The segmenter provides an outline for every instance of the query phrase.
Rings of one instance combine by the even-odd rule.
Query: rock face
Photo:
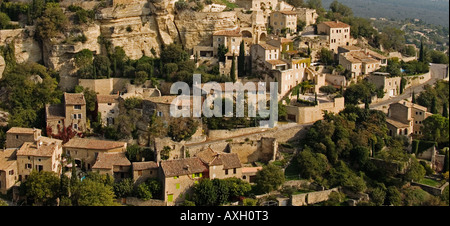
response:
[[[79,42],[72,44],[53,43],[45,40],[42,45],[33,39],[34,33],[34,27],[26,27],[25,29],[5,30],[0,30],[0,45],[14,41],[17,62],[37,62],[42,60],[46,66],[59,72],[61,78],[60,85],[63,90],[72,90],[77,83],[76,73],[77,69],[74,63],[74,55],[83,49],[88,49],[98,54],[105,54],[105,48],[98,43],[99,35],[111,42],[112,47],[121,46],[131,59],[138,59],[143,56],[153,56],[152,52],[159,57],[161,46],[175,42],[182,43],[189,52],[195,45],[212,45],[212,33],[218,30],[233,29],[239,26],[237,17],[238,11],[220,12],[193,12],[189,10],[178,12],[174,11],[174,4],[176,0],[113,0],[110,5],[97,12],[95,21],[81,28],[79,34],[70,35],[84,35],[88,41],[83,43]],[[82,4],[83,2],[72,2],[86,9],[92,9],[92,4]],[[73,3],[64,1],[63,8]]]

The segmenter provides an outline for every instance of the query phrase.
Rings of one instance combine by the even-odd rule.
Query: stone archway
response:
[[[266,37],[267,37],[266,33],[261,33],[259,37],[259,41],[264,41],[265,42],[266,41]]]
[[[252,38],[252,33],[251,32],[247,30],[243,30],[242,33],[242,37],[245,38]]]

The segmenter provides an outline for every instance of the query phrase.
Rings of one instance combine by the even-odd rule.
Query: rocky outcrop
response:
[[[28,26],[22,29],[4,30],[0,30],[0,45],[4,46],[4,45],[13,43],[14,44],[16,63],[22,63],[37,62],[42,59],[42,55],[41,50],[38,43],[34,38],[34,26]]]

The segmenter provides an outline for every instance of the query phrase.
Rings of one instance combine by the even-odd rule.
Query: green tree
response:
[[[322,48],[319,53],[319,55],[320,61],[326,65],[330,65],[334,63],[334,55],[333,51],[326,48]]]
[[[435,141],[440,143],[441,142],[448,142],[449,138],[449,119],[440,115],[436,114],[428,117],[422,122],[423,126],[421,129],[425,139]]]
[[[232,62],[230,72],[230,76],[232,80],[232,82],[236,82],[237,81],[236,68],[235,61],[235,57],[233,53],[233,55]]]
[[[387,189],[386,197],[386,201],[388,205],[391,205],[398,206],[402,205],[402,199],[401,194],[398,189],[394,186],[389,186]]]
[[[146,80],[147,82],[148,76],[147,72],[143,71],[139,71],[135,73],[135,75],[134,84],[139,85],[141,85],[145,83]]]
[[[93,63],[96,76],[95,75],[94,79],[99,78],[109,78],[111,74],[111,63],[108,57],[106,56],[100,55],[96,55],[94,58]]]
[[[284,183],[284,174],[282,170],[282,169],[277,166],[272,164],[267,164],[269,165],[264,166],[262,170],[258,171],[256,175],[255,182],[258,189],[262,192],[267,193],[272,191],[275,190]]]
[[[425,62],[425,52],[423,42],[423,40],[421,40],[419,54],[419,58],[417,59],[421,62]]]
[[[448,109],[448,105],[445,101],[443,104],[442,116],[448,118],[449,116]]]
[[[218,54],[217,52],[218,60],[221,62],[225,62],[226,57],[225,54],[228,53],[228,48],[224,47],[226,46],[224,45],[219,44],[218,49]]]
[[[92,179],[84,179],[79,185],[76,191],[77,201],[79,206],[115,206],[120,205],[114,201],[115,197],[114,191],[112,186],[103,183]]]
[[[75,65],[80,68],[88,66],[92,64],[93,62],[93,53],[91,50],[87,49],[83,49],[75,54]]]
[[[386,192],[380,187],[378,187],[373,190],[372,191],[370,197],[371,195],[371,199],[373,203],[374,202],[376,206],[380,206],[383,205],[386,197]]]
[[[40,41],[50,40],[63,32],[67,29],[69,21],[62,10],[57,3],[47,3],[44,12],[43,10],[42,16],[36,16],[36,34]]]
[[[192,137],[192,136],[197,130],[199,123],[195,119],[191,118],[186,118],[180,117],[182,118],[174,118],[170,121],[168,133],[168,136],[172,138],[172,140],[179,142],[183,140],[187,140]]]
[[[355,192],[361,192],[365,191],[367,187],[365,181],[348,167],[343,161],[339,161],[334,168],[330,169],[330,174],[328,179],[331,186],[335,187],[336,186],[341,186]]]
[[[0,29],[6,29],[9,25],[11,20],[8,15],[2,12],[0,12]]]
[[[25,182],[21,184],[20,189],[20,194],[27,196],[27,203],[33,205],[42,205],[46,206],[51,205],[56,205],[56,200],[59,196],[60,180],[57,175],[53,172],[44,171],[38,172],[33,170]]]
[[[301,177],[304,178],[311,179],[309,178],[316,179],[321,178],[324,173],[328,170],[328,161],[325,155],[324,155],[320,153],[313,153],[309,147],[305,147],[304,150],[300,152],[297,158],[297,160],[299,164],[300,171],[299,172]]]
[[[198,182],[199,183],[194,185],[193,190],[193,200],[197,206],[213,206],[215,205],[218,198],[217,189],[212,181],[212,180],[207,179],[203,179]]]
[[[246,74],[245,56],[245,48],[244,41],[241,41],[240,46],[238,60],[238,76],[241,77],[245,76]]]
[[[132,195],[133,194],[134,184],[133,180],[131,178],[127,178],[125,179],[124,179],[119,182],[114,183],[113,188],[114,192],[116,197],[127,197]]]
[[[173,43],[168,45],[163,48],[160,54],[160,58],[163,64],[172,63],[177,63],[188,60],[188,53],[183,49],[181,45],[175,44]]]
[[[435,95],[432,99],[431,106],[431,110],[430,110],[432,114],[436,114],[438,113],[437,98]]]
[[[426,172],[423,166],[414,158],[412,158],[411,164],[409,168],[404,176],[404,180],[409,181],[418,181],[425,177]]]
[[[337,91],[336,88],[330,85],[326,85],[328,86],[323,86],[319,88],[319,92],[320,91],[327,94],[332,94],[336,92]]]

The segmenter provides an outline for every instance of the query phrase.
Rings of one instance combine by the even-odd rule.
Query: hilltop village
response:
[[[0,2],[0,205],[57,205],[62,206],[117,205],[158,206],[277,205],[281,206],[336,205],[448,205],[449,138],[448,129],[448,53],[428,48],[425,40],[418,46],[406,42],[401,30],[390,28],[380,31],[374,28],[369,19],[354,17],[350,8],[335,0],[326,11],[319,0],[106,0],[99,1],[67,0],[55,1],[33,0],[9,0]],[[171,105],[180,109],[193,104],[192,98],[177,99],[170,91],[175,82],[186,82],[193,91],[193,74],[201,75],[201,102],[217,96],[203,85],[217,81],[219,89],[229,97],[215,100],[235,106],[239,104],[233,92],[224,84],[228,82],[254,83],[257,88],[246,90],[244,107],[248,107],[250,97],[270,96],[270,83],[277,82],[278,123],[274,128],[259,126],[264,117],[252,117],[246,110],[243,117],[172,117]],[[36,186],[45,187],[48,194],[35,193]]]

